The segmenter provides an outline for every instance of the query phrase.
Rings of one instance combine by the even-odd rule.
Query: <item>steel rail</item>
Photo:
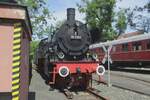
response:
[[[149,83],[150,86],[150,81],[148,80],[141,79],[136,77],[124,75],[124,74],[115,73],[111,73],[111,75],[122,77],[132,79],[145,82],[145,83]]]
[[[67,98],[69,99],[73,99],[73,95],[68,89],[64,89],[64,91],[63,91]]]
[[[86,91],[94,96],[99,100],[109,100],[109,99],[93,91],[96,89],[92,88],[87,88],[87,90]]]
[[[122,87],[117,84],[112,84],[112,86],[118,88],[130,91],[141,94],[145,95],[150,96],[149,94],[141,92],[137,90],[130,89],[126,87]],[[93,79],[96,83],[100,84],[100,83],[105,85],[109,85],[108,84],[107,82],[99,82],[99,80],[95,79]],[[137,80],[142,81],[138,79],[131,77],[133,78],[128,77],[124,77],[126,78],[134,79]],[[120,75],[117,76],[121,77]],[[146,82],[146,83],[150,83],[148,82]],[[125,76],[121,76],[123,77]],[[142,82],[144,82],[146,81],[144,81]],[[115,76],[116,76],[116,75],[115,74]]]

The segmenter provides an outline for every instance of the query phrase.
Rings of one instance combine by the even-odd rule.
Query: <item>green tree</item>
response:
[[[150,32],[150,15],[149,17],[150,9],[150,1],[148,2],[143,6],[142,7],[138,5],[134,7],[136,8],[132,9],[128,8],[126,10],[127,22],[130,26],[132,29],[141,30],[139,31],[148,32],[146,33]]]
[[[35,52],[40,41],[36,40],[38,41],[32,41],[30,44],[30,57],[32,57],[31,60],[34,58]]]
[[[47,0],[16,0],[19,4],[26,5],[28,8],[29,13],[31,21],[33,32],[33,39],[41,39],[48,35],[48,34],[52,32],[49,31],[51,31],[50,26],[51,28],[51,24],[48,23],[50,20],[55,19],[52,15],[52,14],[49,10],[47,4],[46,6]]]
[[[55,18],[53,17],[51,12],[49,10],[46,4],[47,2],[47,0],[16,0],[19,4],[24,5],[28,7],[29,14],[32,26],[33,33],[32,38],[33,41],[30,44],[30,54],[31,60],[33,59],[34,55],[40,39],[41,39],[47,36],[51,33],[52,33],[53,29],[52,30],[53,26],[52,28],[53,25],[48,22],[53,19]]]
[[[125,32],[127,25],[127,21],[125,13],[125,10],[120,10],[117,14],[118,18],[117,19],[116,27],[118,31],[118,35],[119,35]]]
[[[115,4],[115,0],[82,0],[82,4],[77,4],[78,7],[80,12],[85,13],[86,15],[86,21],[91,30],[92,36],[94,41],[92,42],[104,41],[112,39],[114,39],[115,34],[115,32],[112,27],[112,23],[114,18],[114,13],[113,9]],[[113,33],[114,35],[112,35]]]

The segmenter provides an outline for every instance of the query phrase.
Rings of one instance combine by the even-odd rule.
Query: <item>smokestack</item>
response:
[[[70,21],[74,21],[75,19],[75,9],[73,8],[68,8],[67,11],[67,20]]]

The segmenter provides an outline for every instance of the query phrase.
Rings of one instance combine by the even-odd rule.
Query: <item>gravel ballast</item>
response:
[[[108,85],[101,84],[97,85],[99,84],[95,83],[93,84],[93,88],[95,88],[101,91],[100,94],[106,97],[110,100],[150,100],[150,96],[148,96],[140,94],[130,91],[126,90],[111,86],[111,87],[106,86]]]

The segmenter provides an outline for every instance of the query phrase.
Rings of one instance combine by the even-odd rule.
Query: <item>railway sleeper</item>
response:
[[[64,89],[64,93],[68,99],[73,99],[73,95],[68,89]]]

